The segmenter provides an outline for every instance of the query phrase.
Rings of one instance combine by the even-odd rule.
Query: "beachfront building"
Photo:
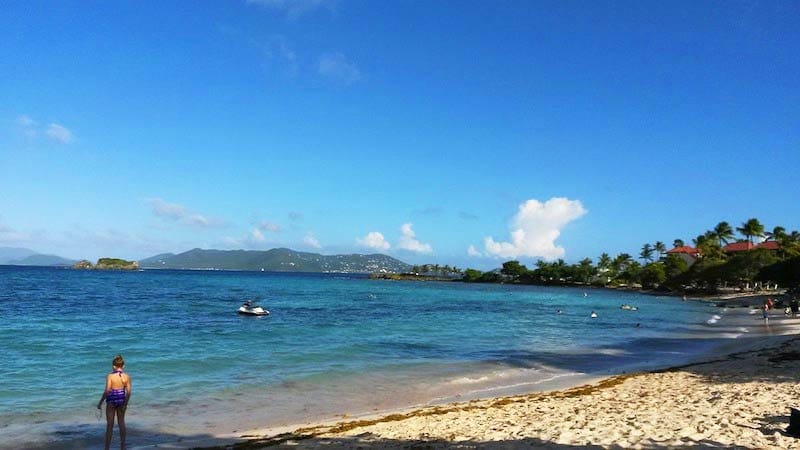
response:
[[[725,245],[722,250],[727,254],[730,254],[744,251],[748,251],[756,249],[764,249],[772,251],[777,251],[780,247],[779,243],[775,241],[766,241],[759,243],[754,243],[747,241],[741,241]]]
[[[683,246],[676,247],[666,252],[668,256],[669,255],[676,255],[680,257],[687,262],[688,266],[692,265],[696,262],[700,254],[699,249],[685,245]]]

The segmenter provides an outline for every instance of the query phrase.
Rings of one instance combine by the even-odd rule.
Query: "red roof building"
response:
[[[685,246],[676,247],[666,252],[669,255],[676,255],[685,261],[690,266],[695,263],[699,256],[699,250],[696,248],[683,245]]]
[[[768,250],[778,250],[780,246],[777,241],[767,241],[759,243],[754,244],[748,241],[741,241],[739,242],[732,243],[723,247],[723,251],[727,253],[732,253],[752,250],[758,248],[762,248]]]
[[[693,247],[687,246],[683,246],[679,247],[676,247],[666,252],[668,254],[686,254],[696,256],[699,254],[699,250]]]
[[[739,242],[731,243],[724,246],[722,250],[726,253],[731,253],[744,251],[748,251],[757,247],[749,241],[741,241]]]
[[[763,248],[769,250],[777,250],[781,247],[777,241],[766,241],[759,244],[758,243],[758,248]]]

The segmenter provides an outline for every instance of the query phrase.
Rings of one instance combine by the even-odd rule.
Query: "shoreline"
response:
[[[543,448],[558,448],[562,445],[597,445],[601,448],[614,448],[643,445],[635,442],[617,443],[603,443],[591,438],[583,441],[563,442],[556,438],[552,443],[541,434],[532,433],[519,439],[475,439],[487,429],[478,429],[485,415],[494,413],[505,418],[509,417],[508,410],[524,408],[529,411],[537,404],[561,403],[560,413],[569,410],[575,403],[585,408],[584,399],[601,397],[607,399],[615,398],[618,391],[630,383],[647,384],[657,377],[687,376],[723,365],[738,364],[757,358],[794,362],[793,368],[799,367],[800,336],[783,336],[764,340],[754,348],[729,354],[721,358],[650,371],[611,376],[593,383],[558,391],[540,392],[400,411],[374,418],[370,417],[298,428],[292,431],[268,430],[263,434],[253,432],[242,436],[243,440],[234,443],[204,447],[210,450],[233,449],[252,449],[286,445],[296,448],[404,448],[410,444],[424,445],[428,448],[447,448],[453,446],[477,446],[497,443],[504,448],[530,447],[532,441]],[[723,446],[734,445],[738,448],[788,448],[792,444],[800,446],[800,440],[782,433],[788,424],[789,403],[775,406],[775,414],[782,414],[765,427],[771,434],[756,430],[752,444],[740,441],[718,441]],[[683,427],[673,437],[673,441],[664,439],[667,448],[677,445],[689,447],[690,442],[698,446],[709,437],[693,435]],[[452,422],[467,422],[472,434],[457,434],[465,430]],[[682,417],[669,411],[647,411],[671,415],[680,422]],[[800,392],[800,383],[793,382],[792,392]],[[444,436],[436,436],[432,431],[449,430]],[[593,430],[599,435],[608,434],[603,430]],[[500,434],[501,430],[494,427],[489,430]],[[629,405],[632,415],[636,405]],[[515,424],[507,423],[508,428],[514,428]],[[711,411],[711,417],[719,417]],[[760,433],[764,439],[756,439]],[[645,386],[646,391],[653,390]]]
[[[533,430],[511,438],[501,435],[511,429],[526,428],[519,423],[539,423],[542,417],[530,417],[531,408],[538,412],[536,405],[546,404],[555,409],[550,421],[552,426],[570,422],[575,414],[573,410],[586,407],[586,400],[597,397],[631,397],[617,392],[632,382],[640,387],[639,397],[631,398],[632,403],[610,415],[602,409],[592,415],[614,421],[614,417],[644,410],[661,409],[662,400],[643,406],[635,404],[639,398],[658,398],[664,389],[657,390],[647,386],[663,384],[674,392],[714,390],[717,383],[698,383],[693,373],[717,369],[719,379],[732,375],[732,365],[746,366],[746,370],[759,370],[754,360],[763,359],[764,354],[782,355],[795,366],[776,369],[783,379],[800,369],[800,319],[781,319],[751,335],[734,339],[716,348],[717,355],[708,352],[699,360],[664,368],[594,377],[577,385],[555,390],[538,391],[426,406],[419,406],[352,416],[342,415],[344,419],[251,430],[233,435],[219,435],[212,438],[148,446],[136,448],[176,448],[245,449],[270,447],[315,448],[404,448],[421,444],[429,448],[468,447],[494,445],[504,448],[526,447],[561,448],[565,445],[600,445],[600,449],[609,447],[593,439],[577,441],[568,436],[555,439],[540,430]],[[772,434],[769,438],[777,443],[764,442],[754,437],[754,446],[740,448],[785,448],[785,436]],[[784,429],[788,423],[789,404],[776,404],[775,414],[783,414],[778,421]],[[678,445],[681,439],[692,438],[687,433],[685,424],[681,424],[681,431],[667,447]],[[730,314],[741,319],[756,319],[733,304]],[[800,383],[792,382],[792,399],[800,399]],[[744,393],[736,386],[733,396],[746,399],[751,393],[750,387]],[[679,411],[659,411],[658,417],[681,416]],[[649,426],[646,422],[639,425],[625,425],[635,430]],[[682,382],[664,381],[665,377],[685,378]],[[514,420],[488,426],[501,417]],[[741,302],[751,302],[761,296],[747,296]],[[452,425],[453,416],[465,425]],[[744,443],[731,440],[729,444],[740,446]],[[642,445],[628,440],[629,445]]]

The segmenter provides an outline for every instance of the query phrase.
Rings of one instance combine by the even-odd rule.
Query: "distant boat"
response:
[[[263,306],[255,305],[250,301],[245,301],[238,310],[238,313],[244,315],[265,316],[270,314],[270,312],[262,307]]]
[[[626,304],[624,304],[620,306],[620,309],[625,310],[637,311],[638,309],[638,307]]]

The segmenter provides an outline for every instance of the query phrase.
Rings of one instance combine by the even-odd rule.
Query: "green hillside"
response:
[[[141,268],[226,270],[241,270],[291,272],[370,273],[377,272],[403,272],[409,270],[410,265],[389,256],[380,254],[364,255],[360,254],[340,255],[323,255],[314,253],[300,252],[284,248],[265,251],[243,250],[217,250],[195,249],[179,254],[163,254],[138,261]]]

